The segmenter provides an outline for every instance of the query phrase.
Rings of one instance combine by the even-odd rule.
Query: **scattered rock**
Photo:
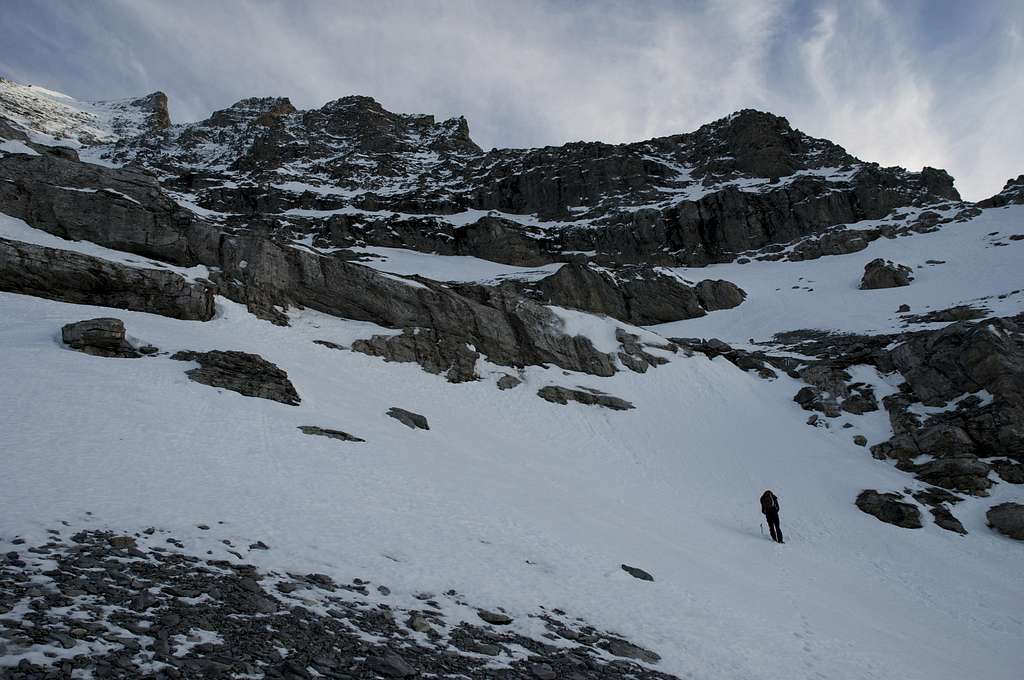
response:
[[[880,493],[874,490],[865,490],[860,493],[856,500],[857,507],[866,513],[874,516],[881,521],[904,528],[922,528],[919,509],[913,504],[901,502],[902,495],[894,493]]]
[[[1005,459],[998,459],[989,462],[993,470],[994,469],[1001,479],[1007,482],[1017,484],[1024,484],[1024,464]]]
[[[374,356],[382,357],[387,361],[417,363],[427,371],[435,374],[444,373],[448,381],[455,383],[477,380],[476,363],[480,356],[478,352],[471,350],[466,342],[455,340],[447,336],[440,335],[431,329],[417,328],[406,328],[400,335],[376,335],[368,340],[358,340],[352,343],[351,350]]]
[[[997,531],[1011,538],[1018,540],[1024,540],[1024,505],[1012,502],[1006,502],[991,507],[986,514],[988,525]]]
[[[409,677],[417,674],[415,670],[399,655],[391,650],[380,656],[371,656],[366,659],[366,666],[374,672],[390,677],[400,678]]]
[[[322,436],[343,441],[356,442],[365,442],[365,440],[343,431],[331,429],[323,428],[316,426],[303,425],[298,427],[304,434],[318,436]]]
[[[654,582],[654,578],[651,574],[641,569],[624,564],[622,564],[621,569],[635,578],[642,580]]]
[[[879,258],[868,263],[865,267],[864,273],[859,287],[864,290],[880,289],[907,286],[913,281],[912,268]]]
[[[213,350],[208,352],[180,351],[170,357],[176,361],[197,361],[201,367],[186,371],[191,380],[207,385],[227,389],[247,396],[267,399],[290,405],[299,405],[300,398],[285,371],[256,354],[234,351]]]
[[[550,402],[564,405],[571,401],[575,401],[583,404],[603,406],[613,410],[627,410],[635,408],[633,404],[625,400],[588,388],[573,389],[554,385],[541,388],[537,394],[542,398]]]
[[[523,383],[522,380],[515,376],[506,374],[497,380],[497,387],[501,390],[505,390],[512,389]]]
[[[64,343],[75,349],[91,355],[107,357],[136,358],[142,355],[126,340],[125,326],[122,321],[116,318],[95,318],[65,325],[62,329],[62,339]]]
[[[853,438],[853,442],[858,446],[864,447],[867,445],[868,441],[866,437],[862,435],[855,435]]]
[[[657,663],[661,657],[656,653],[622,639],[611,637],[603,645],[611,655],[620,657],[637,659],[649,663]]]
[[[495,625],[510,625],[514,620],[506,614],[487,610],[478,610],[478,616],[486,622]]]
[[[550,665],[545,663],[531,665],[530,670],[532,675],[539,680],[556,680],[557,675]]]
[[[951,513],[949,509],[942,506],[929,508],[931,513],[937,526],[950,531],[964,535],[968,533],[959,520]]]
[[[429,430],[430,428],[427,419],[423,416],[397,407],[393,407],[388,410],[386,414],[412,429],[418,429]]]

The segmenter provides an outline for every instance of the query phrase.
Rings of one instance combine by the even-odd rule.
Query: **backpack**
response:
[[[776,513],[779,511],[779,505],[777,497],[771,491],[767,491],[760,497],[761,506],[763,514]]]

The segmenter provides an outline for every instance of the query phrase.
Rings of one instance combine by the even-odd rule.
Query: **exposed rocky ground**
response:
[[[4,657],[3,677],[15,680],[42,678],[177,678],[254,677],[294,680],[322,677],[341,678],[478,677],[540,680],[598,678],[670,679],[674,677],[651,668],[661,657],[614,634],[596,629],[560,610],[540,610],[534,615],[548,631],[538,640],[507,629],[514,620],[506,614],[475,608],[455,592],[418,595],[423,607],[411,611],[390,603],[388,586],[357,578],[350,583],[337,583],[328,575],[264,572],[245,562],[239,551],[237,559],[223,560],[185,553],[176,538],[156,528],[134,536],[101,531],[77,531],[61,526],[44,545],[30,545],[14,537],[15,548],[0,560],[0,657]],[[273,549],[258,541],[248,549]]]

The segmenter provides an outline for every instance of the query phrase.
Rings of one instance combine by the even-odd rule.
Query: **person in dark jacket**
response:
[[[770,490],[766,490],[762,495],[760,499],[762,512],[765,516],[768,524],[772,539],[779,543],[784,543],[783,535],[779,523],[779,510],[780,508],[777,496]]]

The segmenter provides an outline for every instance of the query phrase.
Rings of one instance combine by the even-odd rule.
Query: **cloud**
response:
[[[198,119],[245,96],[284,95],[304,109],[353,92],[374,96],[391,110],[467,116],[474,138],[483,146],[537,146],[581,139],[619,142],[687,131],[741,107],[777,111],[810,134],[831,138],[864,159],[916,168],[926,164],[951,169],[963,194],[975,199],[995,192],[1007,177],[1020,173],[1024,138],[1017,120],[1024,95],[1020,72],[1023,6],[1010,1],[973,4],[935,1],[807,3],[801,0],[676,2],[668,0],[575,2],[446,0],[347,2],[97,0],[89,3],[31,3],[14,0],[5,9],[5,42],[0,48],[0,72],[86,98],[118,98],[161,89],[169,94],[175,120]]]

